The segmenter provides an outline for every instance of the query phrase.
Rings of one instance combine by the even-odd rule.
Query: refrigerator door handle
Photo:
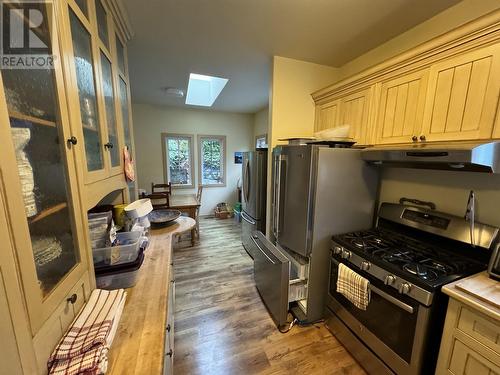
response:
[[[274,196],[273,194],[274,201],[273,208],[274,206],[273,219],[273,234],[277,240],[279,235],[280,221],[280,212],[281,190],[282,161],[283,163],[285,160],[284,156],[280,155],[275,155],[275,165],[274,188]]]
[[[250,170],[250,164],[248,160],[246,161],[245,170],[245,180],[244,189],[245,201],[248,202],[250,201],[250,186],[251,182],[250,177],[251,179]]]
[[[257,224],[256,221],[255,221],[251,218],[243,211],[241,211],[241,215],[242,219],[246,221],[247,222],[252,225],[256,225]]]

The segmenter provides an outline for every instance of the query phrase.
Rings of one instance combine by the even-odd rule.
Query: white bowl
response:
[[[146,198],[147,199],[140,199],[133,202],[124,208],[124,210],[127,216],[132,219],[135,219],[143,217],[149,214],[153,209],[150,199]]]

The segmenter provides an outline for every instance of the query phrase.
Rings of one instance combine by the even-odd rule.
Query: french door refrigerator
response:
[[[254,275],[256,286],[265,305],[278,327],[286,323],[289,310],[301,323],[310,323],[323,318],[329,278],[329,243],[332,235],[370,228],[373,223],[376,196],[378,189],[378,172],[376,168],[368,165],[361,159],[361,150],[353,148],[338,148],[320,145],[318,144],[277,146],[273,151],[272,241],[256,230],[251,237],[252,252],[254,256]]]
[[[253,248],[251,245],[251,235],[253,231],[260,231],[265,234],[266,218],[267,166],[267,150],[263,151],[255,151],[243,153],[242,175],[242,211],[241,215],[242,219],[242,243],[249,255],[253,258]]]

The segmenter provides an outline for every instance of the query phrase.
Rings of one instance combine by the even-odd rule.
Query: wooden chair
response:
[[[199,229],[199,214],[202,201],[203,186],[200,185],[198,188],[196,196],[197,202],[198,200],[199,205],[196,209],[195,215],[196,225],[195,229],[198,240],[200,236]]]
[[[170,201],[169,194],[165,193],[152,193],[154,194],[145,195],[144,198],[149,198],[151,201],[153,208],[153,210],[164,209],[169,208],[170,206]]]
[[[152,194],[159,193],[167,193],[165,194],[171,195],[172,193],[172,185],[170,181],[168,184],[159,184],[151,183],[151,192]]]

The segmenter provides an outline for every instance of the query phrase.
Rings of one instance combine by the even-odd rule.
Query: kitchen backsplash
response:
[[[500,227],[500,175],[466,172],[409,169],[395,168],[383,168],[380,194],[380,201],[397,202],[402,197],[406,197],[435,202],[436,210],[461,216],[465,214],[467,201],[470,189],[476,192],[476,219],[483,223]]]

